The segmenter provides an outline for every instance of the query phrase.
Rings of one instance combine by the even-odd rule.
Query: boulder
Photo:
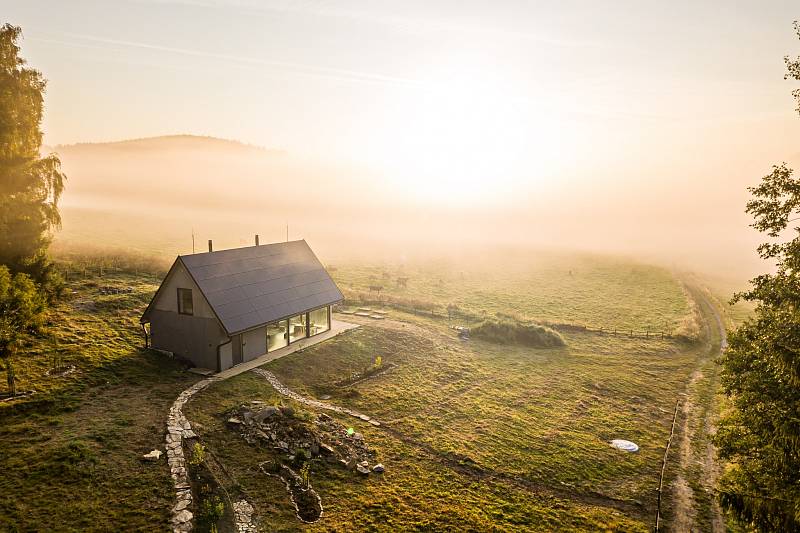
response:
[[[319,444],[319,449],[322,455],[333,455],[335,454],[335,450],[330,446],[324,443]]]
[[[267,406],[259,411],[253,415],[253,420],[258,423],[263,423],[266,419],[276,415],[280,413],[277,407],[271,406]]]
[[[173,523],[181,524],[186,523],[191,521],[193,515],[189,510],[184,509],[175,515],[172,520]]]
[[[191,504],[191,500],[189,499],[182,499],[178,501],[178,502],[172,509],[174,513],[177,513],[184,510],[185,509]]]
[[[378,473],[382,473],[385,471],[385,467],[381,464],[383,463],[379,463],[375,465],[374,465],[372,469],[373,472]]]
[[[362,464],[358,464],[356,468],[357,471],[363,475],[367,475],[370,473],[370,469],[366,466],[362,466]]]
[[[152,461],[154,462],[159,460],[162,454],[161,450],[155,449],[148,453],[144,455],[143,454],[143,459],[148,461]]]

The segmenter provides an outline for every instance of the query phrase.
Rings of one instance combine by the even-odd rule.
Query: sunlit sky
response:
[[[797,156],[800,126],[784,73],[783,56],[800,50],[790,22],[800,17],[797,1],[564,1],[554,2],[235,0],[70,1],[2,0],[2,18],[24,28],[23,55],[49,78],[45,128],[47,144],[113,140],[177,133],[212,135],[325,159],[347,161],[379,169],[382,178],[420,199],[501,202],[560,183],[579,191],[611,183],[622,195],[659,194],[681,187],[741,189],[775,163]]]

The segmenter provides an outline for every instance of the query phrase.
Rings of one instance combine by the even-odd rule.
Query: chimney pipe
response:
[[[255,236],[255,246],[259,246],[259,236],[257,233]]]
[[[208,251],[211,252],[213,251],[212,240],[209,239],[208,242]]]

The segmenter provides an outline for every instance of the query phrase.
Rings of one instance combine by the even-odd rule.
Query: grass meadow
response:
[[[361,323],[361,328],[265,365],[290,387],[310,397],[332,396],[330,401],[368,414],[384,423],[379,429],[352,419],[342,421],[363,433],[387,468],[385,475],[359,479],[352,473],[320,463],[311,478],[326,507],[322,521],[302,527],[291,514],[267,512],[260,516],[264,530],[354,530],[646,531],[653,527],[658,480],[675,404],[700,363],[708,364],[709,343],[565,331],[566,347],[542,349],[458,339],[446,319],[390,310],[390,320],[379,321],[348,315],[338,318]],[[487,278],[480,299],[449,275],[423,276],[424,269],[414,270],[407,291],[397,287],[390,292],[410,298],[426,298],[442,307],[454,301],[463,307],[480,304],[490,312],[562,321],[616,324],[621,328],[662,321],[676,329],[692,311],[682,286],[672,274],[659,268],[627,263],[620,271],[626,284],[613,279],[614,260],[595,266],[579,258],[581,268],[558,278],[543,292],[532,281],[563,270],[563,262],[529,271],[524,280],[509,281],[508,273]],[[286,508],[286,492],[260,490],[266,481],[252,473],[254,453],[267,453],[238,442],[223,425],[223,411],[251,399],[278,402],[269,384],[259,384],[259,377],[247,374],[213,386],[204,393],[212,400],[188,405],[189,418],[200,421],[213,448],[237,447],[243,451],[226,455],[226,464],[260,509]],[[345,290],[356,290],[384,278],[385,266],[357,269],[337,265],[335,275]],[[373,363],[379,355],[392,371],[349,387],[336,384]],[[631,454],[615,450],[608,443],[618,437],[639,443],[640,452]],[[542,301],[552,301],[568,318],[547,307]],[[668,472],[668,478],[684,470],[680,466]],[[583,293],[566,296],[576,287],[583,287]],[[583,272],[587,279],[575,281],[576,272]],[[639,282],[644,289],[629,288]],[[604,309],[613,303],[613,314]]]
[[[623,258],[586,254],[569,254],[550,252],[535,254],[508,253],[506,258],[498,251],[492,260],[472,258],[376,265],[353,263],[336,264],[333,276],[342,289],[351,293],[369,293],[369,286],[381,286],[383,296],[406,298],[434,304],[441,310],[451,303],[476,315],[507,314],[533,320],[584,325],[601,328],[672,333],[680,327],[682,319],[689,311],[685,294],[674,276],[669,270]],[[405,287],[397,285],[397,278],[408,278]]]
[[[387,472],[362,478],[336,465],[316,462],[310,478],[326,509],[319,523],[304,525],[296,519],[282,483],[261,473],[256,465],[276,452],[252,446],[224,426],[226,411],[249,400],[286,403],[264,379],[250,372],[210,386],[185,407],[185,412],[225,474],[230,490],[243,494],[254,504],[262,531],[403,531],[646,531],[653,527],[660,462],[668,438],[675,400],[688,391],[707,403],[714,399],[713,365],[708,368],[712,334],[705,329],[705,343],[563,330],[566,346],[545,349],[459,339],[446,318],[391,310],[383,322],[346,314],[336,318],[361,323],[358,329],[265,365],[290,387],[310,397],[331,396],[330,402],[359,410],[383,422],[379,428],[352,418],[338,418],[363,434]],[[0,405],[0,530],[166,530],[173,495],[166,463],[143,463],[139,456],[163,445],[166,412],[177,394],[198,379],[166,356],[142,350],[138,318],[157,287],[158,278],[137,266],[133,272],[93,273],[74,268],[67,299],[51,315],[51,339],[33,339],[16,360],[20,389],[37,391],[32,396]],[[620,328],[681,328],[693,311],[681,282],[667,270],[621,259],[562,255],[508,263],[494,270],[485,265],[462,271],[449,262],[396,265],[336,265],[334,275],[345,291],[360,292],[383,282],[386,295],[423,300],[443,309],[450,303],[481,314]],[[392,370],[350,386],[340,383],[373,363],[378,356]],[[675,462],[668,467],[666,485],[682,474],[701,491],[703,472]],[[613,438],[631,439],[641,447],[638,453],[620,452],[607,444]],[[54,354],[76,370],[64,376],[49,376]],[[685,417],[693,435],[701,435],[705,413]],[[710,381],[691,380],[697,370],[710,369]],[[107,287],[131,289],[130,293],[104,294]],[[407,288],[397,288],[395,277],[409,277]],[[665,513],[674,512],[670,496],[665,494]],[[711,503],[697,498],[699,513]],[[697,455],[705,449],[705,441],[699,441]]]

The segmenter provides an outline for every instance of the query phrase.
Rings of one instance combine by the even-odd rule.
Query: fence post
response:
[[[657,490],[657,508],[655,525],[654,529],[655,533],[658,533],[660,528],[660,510],[663,488],[663,480],[666,468],[668,454],[674,434],[675,426],[680,399],[679,397],[676,402],[670,434],[662,460],[662,466],[659,479],[659,484]]]

